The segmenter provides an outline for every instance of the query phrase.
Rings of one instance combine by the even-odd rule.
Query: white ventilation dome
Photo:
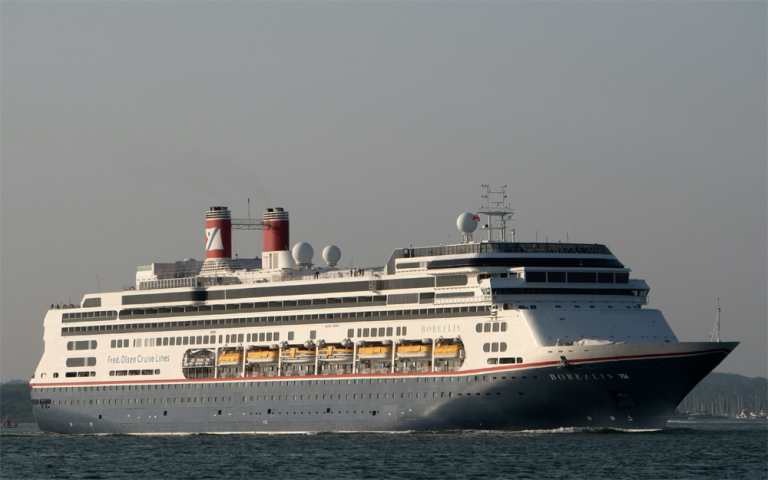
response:
[[[473,232],[477,229],[478,223],[477,216],[472,213],[463,213],[458,217],[457,222],[457,227],[464,235],[469,234]]]
[[[341,254],[340,248],[334,245],[330,245],[325,247],[322,253],[322,257],[329,267],[334,267],[338,262],[340,260]]]
[[[295,245],[292,250],[292,255],[295,261],[298,266],[310,266],[313,264],[311,263],[314,253],[314,251],[311,245],[305,242],[302,242]]]

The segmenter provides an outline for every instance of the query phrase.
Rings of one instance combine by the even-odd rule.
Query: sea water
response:
[[[764,420],[683,420],[669,422],[665,430],[654,432],[626,432],[610,430],[568,429],[511,433],[480,431],[414,433],[334,434],[134,436],[125,435],[79,436],[44,434],[33,423],[0,431],[0,476],[4,479],[42,479],[65,478],[100,479],[209,478],[294,480],[304,478],[323,480],[352,479],[505,479],[509,478],[630,479],[678,479],[701,478],[730,479],[768,479],[768,423]]]

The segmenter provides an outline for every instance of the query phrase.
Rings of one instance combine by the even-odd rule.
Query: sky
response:
[[[706,341],[714,325],[718,297],[722,308],[722,339],[743,342],[716,370],[752,376],[768,376],[768,64],[767,6],[760,2],[1,2],[0,7],[0,380],[29,379],[43,351],[43,319],[51,303],[79,303],[83,295],[134,284],[137,265],[204,257],[204,212],[212,205],[228,205],[235,217],[258,216],[268,207],[284,207],[291,215],[291,245],[305,240],[314,246],[316,263],[325,244],[340,246],[343,266],[381,266],[395,248],[460,242],[455,218],[482,206],[482,184],[506,185],[518,241],[564,241],[606,244],[633,273],[650,284],[649,307],[660,309],[681,341]],[[260,232],[234,232],[234,250],[242,257],[261,255]]]

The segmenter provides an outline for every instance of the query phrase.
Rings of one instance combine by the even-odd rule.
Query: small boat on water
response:
[[[5,419],[3,420],[2,425],[5,428],[17,428],[18,426],[17,422],[15,420],[12,425],[9,418],[9,415],[6,415]]]

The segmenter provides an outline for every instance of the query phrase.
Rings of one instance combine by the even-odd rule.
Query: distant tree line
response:
[[[740,375],[713,372],[703,379],[679,405],[677,412],[704,412],[716,415],[727,415],[734,416],[740,414],[744,409],[758,414],[761,410],[768,412],[768,379],[763,377],[747,377]]]
[[[15,421],[20,423],[35,422],[32,410],[31,401],[30,389],[28,381],[18,380],[12,380],[12,381],[0,384],[0,417],[3,419],[8,415],[11,421]]]

